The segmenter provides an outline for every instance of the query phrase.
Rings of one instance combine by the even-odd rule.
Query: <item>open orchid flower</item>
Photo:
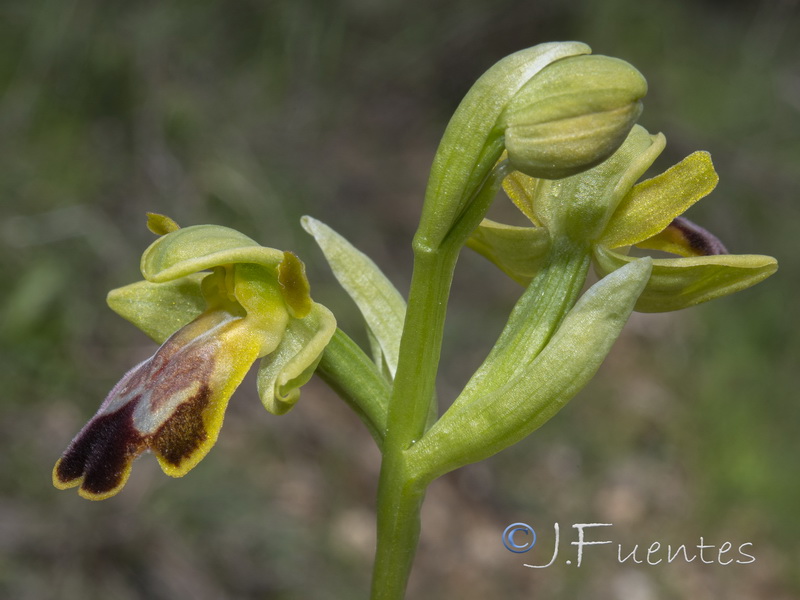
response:
[[[309,379],[337,325],[329,310],[311,300],[303,265],[293,254],[263,247],[234,230],[209,224],[181,229],[166,217],[150,215],[150,228],[163,236],[147,249],[142,258],[143,281],[112,291],[107,299],[111,307],[162,345],[153,356],[129,371],[112,390],[95,415],[71,443],[53,470],[54,486],[63,489],[79,486],[79,495],[95,501],[113,496],[125,485],[133,460],[146,450],[152,450],[165,473],[176,478],[187,474],[208,452],[218,437],[227,403],[254,361],[262,357],[258,375],[259,394],[266,408],[279,415],[292,407],[300,394],[298,388]]]
[[[588,245],[591,249],[595,271],[604,276],[637,259],[628,255],[631,246],[675,254],[681,258],[655,258],[649,280],[635,306],[640,312],[659,312],[677,310],[750,287],[777,271],[777,260],[761,255],[731,255],[714,235],[680,215],[691,206],[713,190],[719,180],[707,152],[695,152],[662,174],[640,183],[635,184],[665,147],[664,135],[651,135],[637,124],[617,152],[605,162],[583,173],[555,181],[538,179],[516,172],[506,178],[503,185],[510,198],[534,226],[518,227],[484,220],[467,243],[520,283],[526,285],[543,266],[554,239],[564,236]]]

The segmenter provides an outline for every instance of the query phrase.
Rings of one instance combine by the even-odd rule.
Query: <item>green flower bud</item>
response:
[[[646,81],[640,73],[625,61],[598,55],[584,55],[565,58],[551,63],[528,81],[509,103],[502,118],[505,123],[505,144],[511,166],[516,170],[538,178],[555,179],[573,175],[600,163],[611,155],[623,142],[642,111],[641,101],[647,90]]]

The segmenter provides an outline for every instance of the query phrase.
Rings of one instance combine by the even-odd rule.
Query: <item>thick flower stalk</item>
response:
[[[179,478],[199,463],[217,440],[229,399],[251,366],[259,357],[258,388],[265,407],[278,415],[292,408],[299,394],[298,388],[310,377],[337,326],[329,310],[311,300],[303,265],[293,254],[262,247],[245,236],[227,228],[208,225],[180,229],[164,217],[150,215],[151,228],[164,235],[146,250],[141,261],[145,280],[110,292],[108,305],[162,344],[153,356],[129,371],[110,393],[95,415],[74,439],[54,468],[53,483],[61,489],[79,486],[79,495],[95,501],[113,496],[125,485],[133,460],[146,450],[153,451],[164,473]]]

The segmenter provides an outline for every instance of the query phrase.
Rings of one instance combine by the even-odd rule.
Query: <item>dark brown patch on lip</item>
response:
[[[177,467],[187,458],[193,454],[196,450],[207,438],[203,417],[203,412],[210,402],[211,390],[208,385],[203,384],[198,392],[190,399],[180,404],[168,419],[153,435],[150,442],[150,447],[169,463]]]
[[[692,250],[698,254],[703,256],[728,254],[727,250],[720,240],[710,232],[689,220],[683,217],[676,217],[672,222],[669,227],[673,228],[679,232],[687,242]]]
[[[67,485],[83,477],[82,489],[93,495],[101,495],[109,493],[119,487],[122,483],[131,460],[142,451],[145,445],[145,440],[134,427],[132,415],[141,398],[139,397],[127,403],[118,410],[112,413],[93,418],[70,445],[59,462],[56,471],[56,476],[62,484]]]

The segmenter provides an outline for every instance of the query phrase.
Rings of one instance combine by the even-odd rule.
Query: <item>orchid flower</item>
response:
[[[149,226],[162,236],[145,251],[140,267],[145,280],[109,292],[109,306],[161,344],[154,355],[129,371],[111,391],[95,415],[77,435],[54,467],[53,484],[61,489],[78,486],[80,496],[97,501],[115,495],[127,481],[133,460],[146,450],[153,451],[164,473],[179,478],[199,463],[217,440],[228,401],[255,360],[262,358],[258,373],[258,389],[265,408],[276,414],[287,412],[297,400],[300,386],[309,379],[337,325],[329,310],[311,300],[303,264],[294,254],[264,247],[238,232],[221,226],[203,225],[181,229],[165,216],[150,215]]]
[[[776,271],[778,262],[772,257],[760,255],[731,255],[714,235],[682,216],[683,212],[714,189],[718,180],[708,152],[696,152],[658,176],[635,184],[665,147],[664,135],[651,135],[637,124],[619,150],[604,163],[583,173],[559,180],[536,179],[515,171],[504,180],[503,187],[513,202],[532,223],[534,227],[516,227],[485,219],[472,235],[467,245],[493,262],[519,283],[527,285],[542,266],[555,238],[564,236],[590,246],[595,271],[602,277],[635,260],[629,253],[632,247],[676,254],[680,258],[654,258],[650,278],[634,308],[642,312],[659,312],[676,310],[739,291],[758,283]]]

